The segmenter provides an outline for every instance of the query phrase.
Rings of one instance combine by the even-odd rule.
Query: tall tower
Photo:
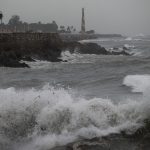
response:
[[[84,8],[82,8],[82,14],[81,27],[81,33],[84,34],[85,32],[85,19]]]

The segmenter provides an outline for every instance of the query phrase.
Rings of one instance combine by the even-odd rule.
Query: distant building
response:
[[[39,22],[35,23],[31,23],[23,22],[21,21],[19,16],[17,15],[13,15],[10,19],[8,23],[8,24],[1,23],[0,26],[0,32],[41,32],[45,33],[58,32],[58,26],[54,20],[52,23],[46,23],[46,24]],[[2,13],[0,13],[0,19],[2,19]]]

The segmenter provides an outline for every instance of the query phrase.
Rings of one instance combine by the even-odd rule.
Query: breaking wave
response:
[[[54,64],[54,63],[48,61],[36,60],[34,62],[24,61],[20,61],[23,62],[29,65],[32,69],[36,69],[49,68],[55,65]],[[56,64],[56,63],[55,62],[55,64]]]
[[[63,53],[62,51],[61,58],[63,61],[71,62],[73,62],[71,63],[76,62],[77,59],[82,59],[83,57],[81,54],[77,53],[70,53],[70,51],[64,51]]]
[[[86,54],[74,53],[70,53],[70,51],[64,51],[63,53],[62,51],[61,58],[63,61],[63,62],[67,63],[65,62],[72,63],[92,63],[96,61],[98,58],[99,60],[99,55],[93,54]]]
[[[150,88],[150,75],[130,75],[126,76],[123,82],[123,84],[132,88],[132,92],[137,92],[146,93]]]
[[[125,102],[116,104],[109,99],[95,98],[88,100],[84,98],[80,97],[75,97],[71,89],[66,90],[62,88],[56,89],[47,85],[40,90],[33,89],[25,90],[17,90],[13,88],[4,89],[0,89],[0,134],[0,149],[6,149],[6,145],[10,145],[10,149],[19,150],[47,150],[56,146],[64,145],[71,142],[81,139],[98,137],[111,134],[112,133],[120,133],[121,131],[125,131],[132,134],[135,130],[143,125],[143,120],[150,115],[150,108],[149,101],[143,98],[144,99],[140,101],[132,100],[128,100]],[[129,76],[124,79],[124,83],[130,87],[129,80],[133,83],[132,85],[136,86],[142,82],[137,83],[139,78],[137,78],[139,76]],[[146,77],[145,82],[149,82],[149,78]],[[136,78],[134,82],[133,78]]]
[[[128,37],[124,40],[128,41],[132,41],[133,40],[132,37]]]

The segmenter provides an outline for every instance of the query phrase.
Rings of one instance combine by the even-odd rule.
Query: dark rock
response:
[[[63,60],[63,62],[69,62],[67,60]]]
[[[15,55],[15,53],[14,55],[11,51],[11,53],[1,53],[0,56],[0,66],[3,67],[10,67],[19,68],[24,67],[22,68],[27,67],[29,68],[29,66],[27,64],[19,62],[19,61]]]
[[[83,54],[89,54],[104,55],[122,55],[129,56],[130,54],[124,50],[120,51],[109,51],[99,45],[95,43],[87,43],[71,42],[67,42],[69,43],[64,43],[63,50],[66,51],[64,50],[69,50],[71,54],[72,53],[73,53],[77,52]],[[119,49],[117,48],[116,48],[117,50]]]
[[[127,134],[126,131],[122,131],[121,133],[116,134],[112,134],[99,138],[98,137],[91,139],[85,139],[77,141],[73,143],[70,143],[64,146],[56,147],[50,150],[149,150],[150,148],[150,120],[146,120],[148,119],[144,120],[144,126],[137,130],[135,133],[131,134]]]
[[[73,150],[110,150],[110,144],[107,142],[103,140],[99,141],[93,141],[89,142],[91,141],[87,142],[87,141],[78,142],[74,144],[73,145]]]
[[[77,52],[83,54],[95,54],[100,55],[98,54],[102,54],[106,55],[111,53],[109,52],[103,47],[102,47],[99,45],[95,43],[84,43],[74,42],[70,42],[68,43],[64,43],[63,50],[66,51],[64,50],[69,50],[71,54],[72,53],[73,53]]]
[[[83,54],[102,54],[106,55],[110,53],[103,47],[102,47],[95,43],[84,43],[86,44],[81,44],[80,49],[79,47],[79,52]]]
[[[147,134],[143,137],[145,138],[143,138],[138,146],[138,149],[136,150],[140,149],[138,150],[149,150],[150,148],[150,133]]]
[[[113,47],[113,50],[119,50],[119,48],[117,47]]]
[[[33,58],[41,60],[45,60],[54,62],[58,62],[61,61],[60,57],[62,52],[61,47],[62,42],[58,35],[59,34],[46,34],[40,33],[42,34],[34,33],[18,33],[12,34],[7,33],[9,34],[0,34],[0,66],[11,67],[30,67],[24,63],[20,63],[21,60],[28,61],[35,61],[31,58]]]
[[[69,50],[71,54],[72,53],[76,53],[77,52],[82,54],[86,54],[107,55],[129,55],[126,51],[116,52],[115,51],[111,52],[107,50],[99,45],[95,43],[89,43],[69,42],[62,42],[58,35],[48,39],[42,39],[48,34],[40,34],[39,36],[43,37],[42,38],[41,40],[37,40],[36,38],[34,40],[26,38],[27,36],[28,38],[28,34],[19,34],[21,33],[11,34],[12,33],[8,34],[1,35],[0,44],[0,66],[11,67],[29,67],[27,64],[19,62],[22,60],[27,61],[34,61],[32,58],[40,60],[45,60],[53,62],[58,62],[63,61],[60,59],[62,51]],[[35,36],[36,37],[36,33],[30,33],[29,35],[31,34],[30,38]],[[17,39],[20,38],[21,36],[21,39]]]
[[[131,138],[127,138],[123,136],[120,134],[114,134],[106,136],[105,137],[89,139],[89,140],[84,139],[84,140],[77,141],[73,143],[67,144],[66,146],[58,147],[51,149],[52,150],[58,150],[56,149],[61,150],[135,150],[136,147],[138,143],[138,141],[134,140]]]
[[[24,56],[22,59],[22,60],[31,62],[35,62],[36,61],[29,56]]]
[[[8,45],[7,41],[6,43],[0,43],[0,66],[9,67],[29,67],[27,64],[19,62],[22,60],[27,61],[35,61],[35,60],[31,58],[33,58],[41,60],[45,60],[53,62],[59,62],[62,60],[58,58],[61,56],[61,50],[58,45],[50,44],[46,44],[49,42],[37,41],[31,41],[17,42],[11,41]]]
[[[113,55],[122,55],[129,56],[131,55],[127,52],[123,50],[119,52],[113,51],[110,53]]]
[[[124,46],[123,49],[124,50],[128,50],[128,48]]]

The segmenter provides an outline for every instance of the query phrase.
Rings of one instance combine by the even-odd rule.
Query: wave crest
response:
[[[148,91],[150,88],[150,75],[129,75],[127,76],[126,76],[123,82],[123,84],[132,88],[132,92],[140,92],[144,93]]]
[[[125,103],[114,104],[111,100],[107,99],[95,98],[88,100],[80,97],[78,98],[74,98],[69,90],[61,89],[56,89],[47,85],[43,89],[39,90],[32,89],[28,90],[22,90],[18,91],[13,88],[5,89],[0,89],[0,98],[1,96],[0,111],[1,116],[0,119],[0,130],[3,135],[4,136],[12,141],[17,141],[21,139],[26,139],[27,143],[21,145],[21,148],[16,147],[22,150],[32,150],[49,149],[55,146],[63,145],[74,141],[80,138],[92,138],[119,132],[125,130],[128,132],[133,132],[143,124],[143,120],[150,114],[148,110],[150,110],[148,106],[146,101],[137,102],[137,101],[130,100]]]

